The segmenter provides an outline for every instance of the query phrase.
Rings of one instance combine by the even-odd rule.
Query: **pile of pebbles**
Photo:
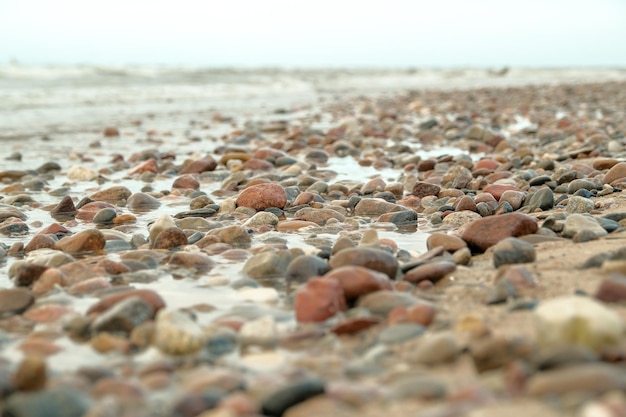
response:
[[[522,411],[537,415],[626,416],[626,246],[619,243],[626,235],[625,89],[622,82],[458,91],[417,91],[386,97],[363,97],[326,104],[323,109],[282,111],[259,121],[243,121],[217,114],[203,126],[207,137],[215,126],[229,131],[205,152],[202,137],[185,138],[198,146],[192,156],[168,149],[169,133],[145,129],[141,123],[105,129],[99,140],[76,146],[80,161],[48,161],[35,170],[23,170],[20,151],[3,155],[15,168],[0,171],[0,251],[4,288],[0,289],[0,402],[4,415],[16,417],[131,416],[208,416],[427,415],[496,415]],[[336,180],[335,163],[356,160],[358,168],[349,180]],[[427,231],[426,248],[400,245]],[[183,299],[169,299],[167,288],[189,288]],[[131,141],[135,149],[126,155],[115,145]],[[385,172],[365,179],[359,169]],[[458,150],[455,154],[435,151],[444,146]]]

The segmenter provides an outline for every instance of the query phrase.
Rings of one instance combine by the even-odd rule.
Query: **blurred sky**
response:
[[[77,0],[0,0],[0,65],[14,60],[23,64],[83,64],[114,65],[125,64],[205,66],[275,66],[294,67],[323,66],[412,67],[485,67],[524,66],[528,67],[611,66],[626,67],[626,0],[384,0],[317,0],[313,1],[283,0],[109,0],[101,1]]]

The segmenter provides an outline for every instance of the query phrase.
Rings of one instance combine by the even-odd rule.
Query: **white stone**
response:
[[[246,322],[241,328],[239,334],[239,340],[242,347],[256,346],[264,348],[272,348],[276,346],[278,342],[278,330],[274,319],[270,316],[262,316],[262,317]]]
[[[98,178],[98,173],[94,170],[78,165],[76,165],[69,168],[67,172],[67,176],[70,180],[79,181],[90,181],[94,180]]]
[[[580,296],[567,296],[549,300],[541,303],[534,312],[537,337],[539,345],[547,348],[578,344],[598,350],[618,344],[623,336],[624,323],[618,314],[608,308],[601,303],[591,298]]]

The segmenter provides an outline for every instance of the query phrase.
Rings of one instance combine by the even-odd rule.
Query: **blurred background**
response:
[[[626,66],[626,0],[529,0],[523,1],[469,0],[318,0],[314,2],[279,0],[246,0],[220,1],[182,0],[110,0],[103,2],[72,0],[0,0],[0,63],[75,65],[80,64],[107,65],[132,65],[282,67],[520,67],[605,67]]]

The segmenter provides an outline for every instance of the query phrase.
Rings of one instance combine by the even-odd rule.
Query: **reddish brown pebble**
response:
[[[54,248],[57,241],[57,239],[51,235],[43,234],[36,234],[24,248],[24,252],[28,253],[34,250],[45,248]]]
[[[398,268],[398,260],[390,253],[382,250],[364,247],[358,247],[354,248],[347,248],[333,255],[330,260],[329,266],[333,269],[348,265],[359,266],[384,273],[391,279],[395,279]]]
[[[187,244],[187,236],[180,228],[176,227],[169,227],[159,233],[156,238],[151,247],[154,249],[173,249]]]
[[[197,190],[200,186],[198,181],[193,175],[187,174],[176,178],[172,185],[172,188],[177,189],[190,189]]]
[[[154,158],[149,158],[149,159],[141,163],[129,171],[127,175],[142,174],[146,172],[150,172],[156,174],[160,171]]]
[[[22,263],[24,264],[19,265],[14,275],[13,280],[15,285],[19,287],[29,287],[33,285],[48,268],[47,266],[27,263]]]
[[[99,191],[95,193],[90,196],[91,200],[96,201],[101,201],[106,202],[112,204],[117,204],[120,202],[126,201],[132,193],[127,187],[119,185],[120,186],[113,186]]]
[[[348,335],[357,333],[367,329],[380,323],[381,321],[380,319],[373,317],[355,317],[344,320],[333,327],[330,331],[338,335]]]
[[[361,296],[369,293],[381,290],[391,290],[392,288],[388,275],[360,266],[349,265],[336,268],[324,275],[324,279],[333,279],[338,281],[342,288],[347,301],[352,301]]]
[[[500,200],[501,197],[504,192],[512,190],[513,191],[519,191],[518,187],[512,186],[496,184],[495,184],[487,186],[484,190],[484,192],[487,193],[491,194],[494,198],[496,200]]]
[[[295,296],[295,308],[296,320],[301,323],[310,322],[321,322],[346,309],[345,298],[339,281],[319,278],[311,278],[306,284],[298,290]]]
[[[210,171],[214,171],[217,166],[217,162],[211,156],[207,156],[203,158],[192,162],[183,167],[179,174],[183,175],[184,174],[199,174],[203,172]]]
[[[51,210],[50,214],[54,217],[59,216],[73,217],[77,211],[72,199],[69,195],[67,195]]]
[[[427,196],[437,196],[441,189],[442,188],[438,185],[427,182],[421,181],[417,181],[414,185],[410,194],[421,198]]]
[[[610,184],[619,180],[626,178],[626,162],[621,162],[612,167],[608,171],[604,176],[603,180],[604,184]]]
[[[96,229],[86,229],[72,236],[65,237],[56,243],[55,248],[69,254],[78,254],[101,251],[104,247],[106,243],[105,237],[102,232]]]
[[[109,203],[102,201],[95,201],[86,204],[76,211],[76,218],[84,221],[88,222],[92,221],[97,212],[105,208],[115,208],[115,206]]]
[[[38,323],[54,323],[62,317],[75,311],[69,307],[61,305],[55,304],[45,304],[43,305],[37,305],[32,307],[26,311],[23,315],[24,318]]]
[[[605,302],[619,302],[626,301],[626,276],[621,274],[612,274],[607,278],[603,279],[595,293],[595,298]]]
[[[467,246],[466,242],[458,236],[450,234],[437,232],[430,234],[426,242],[428,250],[441,246],[444,250],[448,252],[453,253],[460,249],[466,248]]]
[[[483,252],[492,246],[504,239],[510,237],[517,237],[535,233],[538,229],[537,221],[533,218],[527,215],[520,213],[509,213],[500,215],[482,218],[470,223],[463,234],[461,239],[465,240],[472,251]]]
[[[47,382],[47,368],[45,360],[41,357],[32,355],[34,356],[26,356],[20,363],[12,378],[13,385],[17,391],[37,391],[43,389]]]
[[[261,184],[249,187],[242,191],[235,202],[238,207],[248,207],[257,210],[264,210],[271,207],[284,208],[287,203],[287,195],[283,187],[277,184],[273,184]]]
[[[117,127],[109,126],[104,129],[103,134],[106,137],[116,137],[120,136],[120,133]]]
[[[118,292],[107,296],[91,306],[87,311],[86,315],[102,313],[107,310],[122,300],[127,298],[136,296],[142,299],[152,307],[155,314],[159,310],[165,307],[165,303],[159,294],[152,290],[146,289],[136,289]]]
[[[456,265],[454,262],[446,261],[438,261],[419,266],[408,271],[404,274],[403,280],[418,284],[421,281],[428,280],[432,282],[437,282],[448,274],[454,272],[456,269]]]
[[[23,288],[10,288],[8,289],[0,289],[0,316],[4,316],[8,314],[20,314],[34,303],[34,298],[33,294],[30,290]]]

